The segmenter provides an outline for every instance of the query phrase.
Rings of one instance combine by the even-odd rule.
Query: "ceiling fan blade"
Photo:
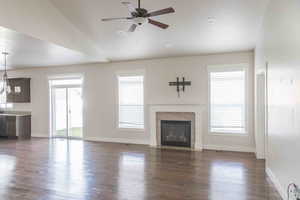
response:
[[[156,16],[163,15],[171,13],[173,13],[176,11],[171,7],[164,9],[148,13],[145,17],[151,17]]]
[[[163,29],[166,29],[170,26],[168,25],[163,23],[150,19],[148,19],[149,23],[153,25],[157,26]]]
[[[136,24],[132,24],[128,31],[129,32],[134,32],[136,30],[137,26]]]
[[[132,2],[122,2],[123,5],[127,7],[130,12],[131,13],[135,13],[136,11],[136,10],[132,4],[130,3]]]
[[[134,18],[132,17],[124,17],[120,18],[106,18],[100,19],[105,22],[106,21],[124,21],[131,20]]]

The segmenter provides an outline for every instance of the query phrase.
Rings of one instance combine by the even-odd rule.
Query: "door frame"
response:
[[[267,161],[269,155],[268,148],[269,142],[268,144],[269,124],[269,62],[267,61],[265,65],[265,158]]]
[[[70,136],[69,133],[69,100],[68,89],[73,88],[81,88],[82,91],[83,89],[82,84],[74,84],[72,85],[56,85],[50,86],[50,97],[51,101],[50,102],[50,108],[51,114],[50,119],[51,117],[50,126],[51,127],[50,130],[51,138],[57,138],[76,139],[83,139],[84,135],[84,130],[82,126],[82,137],[78,137]],[[55,112],[56,112],[54,104],[55,100],[54,90],[59,88],[64,89],[66,89],[66,128],[67,132],[66,136],[56,136],[54,133],[55,127],[54,127],[56,119],[55,118]],[[82,125],[83,123],[83,111],[82,113]],[[83,110],[83,106],[82,104],[82,108]]]
[[[267,140],[266,133],[267,135],[266,126],[266,115],[267,117],[266,109],[267,111],[266,102],[266,76],[265,72],[261,72],[261,73],[256,74],[256,105],[255,109],[256,121],[255,127],[256,125],[256,135],[255,133],[256,141],[256,157],[260,159],[265,159],[267,154],[266,149],[266,138]]]

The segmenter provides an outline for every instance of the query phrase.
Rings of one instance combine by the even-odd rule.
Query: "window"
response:
[[[246,73],[244,68],[238,67],[240,68],[230,69],[222,68],[225,70],[220,70],[220,68],[215,68],[215,70],[210,70],[209,74],[210,84],[210,125],[209,123],[211,133],[246,133]]]
[[[119,87],[119,128],[124,128],[143,129],[144,127],[144,91],[143,76],[120,76],[118,77]]]

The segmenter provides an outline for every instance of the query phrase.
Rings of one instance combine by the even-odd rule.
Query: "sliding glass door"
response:
[[[82,89],[80,88],[69,88],[67,89],[68,103],[68,131],[68,136],[71,137],[78,138],[82,138],[82,99],[81,97],[82,93]]]
[[[83,135],[82,130],[82,88],[79,86],[62,86],[58,85],[56,86],[52,86],[51,89],[52,120],[52,137],[76,138],[82,138]]]
[[[53,136],[58,137],[66,137],[68,136],[68,132],[67,121],[68,121],[67,110],[67,90],[66,88],[52,88],[52,126]]]

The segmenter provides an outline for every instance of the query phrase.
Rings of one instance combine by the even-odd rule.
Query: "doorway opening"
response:
[[[83,136],[83,112],[82,89],[82,78],[74,78],[70,79],[57,79],[49,81],[50,87],[50,96],[51,118],[51,136],[57,138],[70,138],[81,139]]]

